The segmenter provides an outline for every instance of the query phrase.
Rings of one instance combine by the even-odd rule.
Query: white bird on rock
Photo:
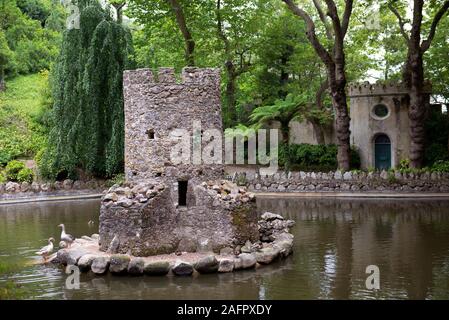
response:
[[[57,226],[62,228],[61,237],[61,241],[67,242],[68,248],[70,248],[71,244],[75,239],[72,235],[68,234],[65,232],[65,228],[64,224],[61,224]]]
[[[48,245],[43,247],[37,252],[35,253],[43,257],[45,263],[47,261],[47,257],[53,252],[54,247],[53,242],[56,240],[52,237],[48,239]]]

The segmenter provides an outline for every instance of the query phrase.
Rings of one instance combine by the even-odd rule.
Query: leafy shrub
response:
[[[7,180],[3,172],[0,171],[0,183],[3,183],[7,181]]]
[[[25,168],[21,170],[20,170],[18,174],[17,175],[17,181],[20,182],[26,182],[30,183],[33,182],[34,174],[33,175],[33,170],[29,168]]]
[[[13,160],[8,163],[5,169],[6,177],[8,180],[13,181],[17,181],[19,172],[23,169],[25,169],[25,167],[24,163],[21,162],[16,160]]]
[[[116,184],[118,185],[122,185],[125,181],[125,175],[122,173],[114,175],[111,179],[109,179],[106,184],[109,187],[111,187]]]
[[[402,173],[407,173],[411,172],[410,161],[409,159],[402,159],[400,162],[399,167],[397,169]]]
[[[432,167],[431,170],[435,172],[443,172],[448,173],[449,171],[449,161],[445,161],[439,160],[441,161],[437,161]]]
[[[438,161],[445,161],[449,160],[449,155],[448,150],[447,143],[442,144],[440,143],[432,143],[426,148],[425,157],[425,164],[431,166]]]
[[[333,144],[325,145],[295,144],[286,145],[284,144],[280,146],[279,155],[279,161],[280,165],[290,169],[309,171],[326,171],[335,170],[338,168],[337,155],[337,146]],[[355,169],[359,169],[360,165],[360,158],[358,153],[353,147],[351,150],[351,168]]]

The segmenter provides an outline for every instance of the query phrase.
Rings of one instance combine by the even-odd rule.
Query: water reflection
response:
[[[300,272],[308,271],[322,275],[308,292],[316,292],[317,297],[342,299],[353,298],[406,298],[410,299],[449,298],[449,275],[447,267],[449,260],[449,201],[413,201],[347,200],[263,199],[258,202],[262,210],[281,211],[286,216],[299,222],[295,229],[297,250],[293,259],[303,258],[297,264]],[[371,264],[378,265],[381,273],[381,289],[377,294],[365,289],[366,267]]]
[[[35,265],[39,258],[33,254],[51,234],[59,238],[58,224],[64,222],[71,233],[77,236],[94,233],[98,226],[99,204],[97,200],[4,206],[0,206],[0,262],[15,267],[13,274],[0,274],[0,282],[11,278],[31,289],[34,298],[59,299],[316,299],[383,299],[387,298],[404,299],[449,299],[449,201],[371,200],[291,199],[267,199],[258,199],[259,212],[270,211],[279,213],[298,222],[292,231],[295,235],[295,254],[287,260],[257,270],[227,274],[197,276],[192,278],[166,277],[121,277],[113,276],[97,277],[91,274],[82,274],[80,290],[67,290],[64,285],[66,275],[58,267]],[[375,292],[365,289],[366,271],[367,265],[377,265],[380,269],[381,290]],[[89,219],[95,221],[94,229],[88,226]]]

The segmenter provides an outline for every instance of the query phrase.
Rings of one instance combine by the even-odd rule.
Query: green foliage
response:
[[[280,147],[279,160],[279,164],[286,167],[290,170],[317,171],[325,172],[326,171],[335,170],[338,168],[337,157],[337,146],[332,144],[326,145],[295,144],[287,145],[283,143]],[[351,168],[356,169],[360,169],[360,159],[356,150],[352,147],[351,154]]]
[[[405,173],[403,172],[407,172],[411,169],[410,166],[410,159],[402,159],[400,162],[398,169],[400,172]]]
[[[255,125],[257,129],[267,124],[271,121],[279,121],[281,125],[281,130],[284,144],[288,142],[289,134],[289,123],[293,120],[300,119],[303,115],[305,107],[305,100],[304,96],[295,96],[292,94],[288,94],[286,98],[276,100],[273,105],[261,106],[254,109],[250,116],[250,119]]]
[[[6,165],[5,171],[6,177],[9,181],[17,181],[18,179],[18,175],[21,170],[25,169],[25,166],[23,162],[15,160],[11,161]]]
[[[112,187],[114,185],[123,185],[125,182],[125,175],[122,173],[114,175],[111,179],[110,179],[106,182],[106,186],[108,187]]]
[[[449,160],[448,144],[449,128],[449,117],[447,113],[442,113],[440,108],[434,107],[431,111],[429,116],[426,122],[426,138],[429,143],[426,149],[425,156],[425,166],[432,166],[436,162],[440,160]]]
[[[32,19],[37,20],[41,22],[42,26],[44,26],[46,21],[50,14],[50,1],[46,0],[47,1],[41,0],[16,0],[17,5],[23,13]]]
[[[22,157],[31,157],[46,144],[46,138],[48,130],[48,123],[45,121],[41,121],[39,115],[49,108],[47,102],[42,97],[42,93],[49,90],[48,77],[48,72],[43,72],[39,74],[24,76],[19,76],[8,82],[8,86],[6,91],[0,93],[0,165],[4,165],[15,158]]]
[[[388,169],[387,175],[387,179],[390,184],[393,184],[398,182],[398,181],[395,175],[395,171],[392,167],[389,171]]]
[[[33,182],[34,176],[33,170],[29,168],[24,168],[19,171],[17,175],[17,181],[20,182],[26,182],[30,183]]]
[[[432,171],[437,172],[449,173],[449,162],[448,160],[444,161],[441,160],[434,163],[431,169]]]
[[[3,171],[0,171],[0,183],[4,183],[8,181],[7,180]]]
[[[131,36],[128,30],[111,19],[109,12],[101,8],[97,1],[86,1],[80,5],[80,29],[65,30],[63,38],[61,52],[54,69],[53,88],[53,97],[54,101],[51,119],[53,126],[50,133],[48,146],[40,161],[40,172],[44,177],[55,179],[59,173],[64,172],[70,177],[75,177],[77,168],[81,168],[92,174],[100,176],[110,176],[123,171],[124,153],[124,121],[122,76],[123,70],[131,66],[130,57],[132,53],[132,45]]]
[[[60,31],[49,28],[45,28],[45,22],[49,15],[50,8],[61,8],[61,5],[56,3],[50,4],[49,0],[18,0],[17,2],[12,0],[2,0],[0,14],[0,60],[7,60],[0,64],[1,68],[0,73],[4,72],[6,76],[13,76],[19,74],[35,73],[43,69],[49,69],[52,62],[57,55],[60,38]],[[6,39],[6,47],[2,38]]]

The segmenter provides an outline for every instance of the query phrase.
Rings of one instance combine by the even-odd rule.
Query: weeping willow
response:
[[[43,156],[41,172],[45,176],[56,179],[58,175],[76,176],[78,169],[97,176],[109,176],[123,171],[124,155],[124,119],[122,77],[123,71],[131,66],[132,42],[130,31],[111,18],[107,9],[103,9],[96,1],[83,0],[79,2],[80,14],[80,29],[65,30],[59,58],[55,66],[52,82],[54,102],[53,109],[53,127],[50,134],[48,147]]]

